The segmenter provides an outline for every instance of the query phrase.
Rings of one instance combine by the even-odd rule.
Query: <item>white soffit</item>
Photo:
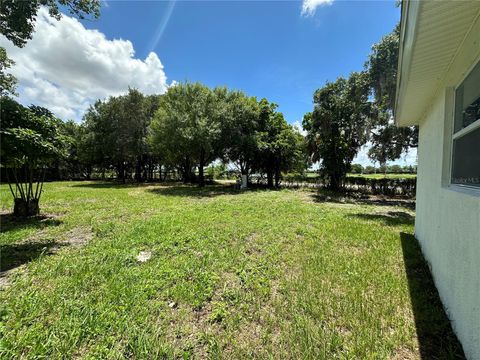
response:
[[[402,9],[401,31],[396,106],[396,124],[402,126],[417,124],[420,120],[446,76],[450,67],[466,37],[472,29],[472,25],[477,21],[480,15],[480,0],[460,1],[441,1],[425,0],[423,1],[403,1]]]

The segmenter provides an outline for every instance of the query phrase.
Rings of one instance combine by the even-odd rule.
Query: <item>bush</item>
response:
[[[416,178],[382,178],[378,179],[361,177],[347,177],[345,180],[345,187],[351,189],[358,190],[365,193],[387,195],[394,195],[415,196],[416,190]]]

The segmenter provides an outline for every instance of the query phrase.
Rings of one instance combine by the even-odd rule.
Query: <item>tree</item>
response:
[[[0,32],[17,47],[23,47],[29,39],[31,39],[34,31],[36,16],[41,6],[45,6],[48,9],[49,15],[58,20],[61,18],[60,6],[64,6],[69,10],[70,14],[74,15],[82,19],[91,13],[96,19],[100,14],[100,0],[30,0],[26,1],[12,0],[2,0],[0,3]]]
[[[93,151],[93,144],[92,144],[85,124],[79,124],[71,120],[70,120],[61,124],[60,129],[61,133],[72,140],[67,145],[66,157],[58,159],[58,165],[64,175],[60,178],[76,179],[81,178],[90,179],[93,169],[94,160],[92,149]]]
[[[304,141],[303,136],[285,121],[282,113],[276,111],[277,105],[273,103],[269,103],[266,99],[262,99],[259,104],[260,108],[258,124],[257,142],[258,152],[255,163],[256,168],[267,175],[267,187],[273,187],[275,181],[275,187],[279,186],[281,172],[285,172],[293,170],[293,169],[303,171],[306,166],[305,160],[303,154],[303,145]]]
[[[342,185],[346,174],[350,169],[350,164],[361,146],[366,143],[368,134],[368,121],[371,110],[371,105],[368,100],[368,79],[365,73],[352,73],[348,79],[339,78],[333,83],[328,83],[322,88],[316,91],[314,95],[314,111],[305,115],[302,125],[307,132],[307,140],[308,152],[314,162],[320,161],[322,171],[328,182],[328,186],[334,190],[338,190]]]
[[[0,153],[2,160],[2,165],[6,170],[10,190],[14,198],[14,214],[18,216],[30,216],[39,214],[39,201],[41,196],[46,167],[54,160],[65,154],[65,146],[68,140],[59,132],[60,120],[53,117],[48,110],[38,107],[25,108],[9,97],[0,97],[0,132],[2,139]],[[9,169],[13,178],[10,179]]]
[[[407,152],[410,148],[418,146],[418,127],[406,127],[400,128],[395,126],[393,119],[395,103],[399,46],[400,28],[398,24],[391,33],[385,36],[377,43],[373,45],[371,53],[365,65],[366,71],[368,74],[370,85],[370,90],[374,95],[375,116],[370,117],[372,121],[370,139],[372,146],[369,151],[369,156],[372,160],[377,161],[381,164],[385,164],[389,160],[395,160],[399,158],[403,152]]]
[[[112,166],[116,169],[119,179],[125,183],[128,175],[136,164],[136,180],[141,180],[142,166],[142,156],[148,152],[146,141],[147,132],[153,105],[148,102],[146,97],[136,89],[130,89],[126,95],[110,98],[104,101],[97,101],[87,112],[84,117],[87,130],[91,134],[86,140],[91,142],[93,150],[93,161],[103,169]]]
[[[224,150],[225,161],[229,161],[236,165],[241,174],[248,177],[253,170],[258,153],[258,131],[259,123],[258,121],[260,108],[255,97],[247,97],[243,92],[234,91],[229,94],[227,101],[228,110],[227,115],[222,124],[222,138]]]
[[[352,164],[351,167],[351,172],[354,173],[360,174],[363,173],[363,169],[364,170],[362,165],[360,164]]]
[[[169,164],[177,167],[183,175],[184,182],[194,181],[193,168],[198,167],[199,186],[204,186],[204,167],[221,156],[221,122],[227,115],[227,109],[226,105],[227,91],[224,87],[212,90],[199,83],[182,83],[170,88],[164,96],[152,121],[150,131],[150,143],[155,152],[164,157]]]

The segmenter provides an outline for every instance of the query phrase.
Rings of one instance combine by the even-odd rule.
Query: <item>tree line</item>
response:
[[[269,102],[265,99],[258,100],[243,93],[222,87],[211,89],[199,83],[186,83],[171,86],[165,94],[147,96],[135,89],[129,89],[127,94],[98,101],[88,109],[81,124],[67,123],[68,135],[74,139],[66,160],[71,169],[70,173],[88,179],[94,170],[103,174],[107,171],[114,170],[121,182],[133,177],[136,181],[152,181],[155,173],[160,181],[167,172],[175,171],[184,182],[193,182],[203,186],[205,182],[205,168],[216,160],[236,166],[240,173],[248,176],[254,172],[264,174],[269,186],[279,186],[281,172],[305,169],[306,165],[303,153],[303,138],[296,129],[287,123],[282,114],[276,110],[277,105]]]

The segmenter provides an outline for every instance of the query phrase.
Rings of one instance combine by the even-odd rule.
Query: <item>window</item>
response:
[[[480,187],[480,61],[456,90],[455,95],[455,105],[454,124],[453,145],[451,184],[456,184],[469,186]]]

